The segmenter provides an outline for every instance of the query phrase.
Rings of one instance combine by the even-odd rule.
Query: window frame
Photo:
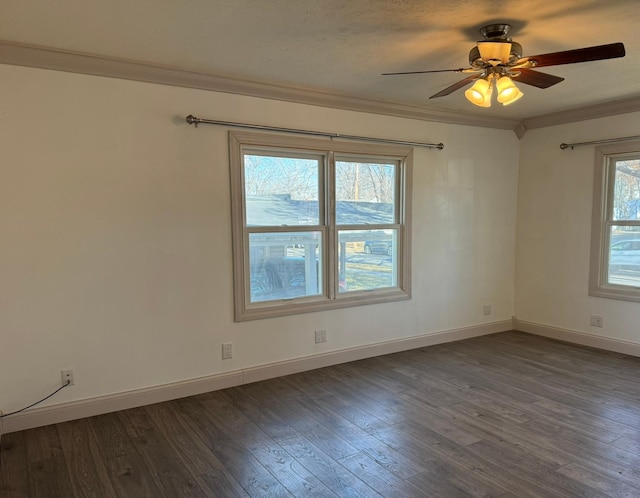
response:
[[[635,158],[640,159],[640,140],[618,144],[602,146],[595,149],[594,181],[589,282],[589,296],[629,301],[640,302],[640,286],[625,285],[610,283],[608,276],[609,272],[610,236],[612,226],[635,226],[640,227],[640,220],[616,220],[613,214],[613,209],[615,182],[615,161],[627,158],[631,159]]]
[[[229,164],[230,172],[234,303],[234,318],[236,322],[403,300],[411,299],[411,186],[413,155],[413,147],[359,142],[351,142],[268,133],[229,131]],[[326,157],[319,188],[319,225],[287,226],[285,231],[321,230],[324,259],[322,266],[324,284],[319,296],[250,303],[249,294],[249,234],[264,228],[249,228],[245,225],[244,180],[243,160],[244,150],[271,150],[281,153],[288,150],[293,154],[318,154]],[[361,157],[365,159],[380,159],[396,161],[399,169],[395,189],[397,214],[394,225],[398,226],[397,275],[397,285],[393,287],[343,293],[337,292],[338,232],[353,225],[336,225],[335,172],[335,156]]]

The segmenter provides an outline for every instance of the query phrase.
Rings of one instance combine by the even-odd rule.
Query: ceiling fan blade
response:
[[[521,63],[535,61],[532,67],[539,67],[568,64],[577,63],[623,57],[626,53],[623,43],[618,42],[610,44],[558,52],[525,57],[519,60],[515,65],[517,66]]]
[[[459,68],[455,69],[432,70],[401,72],[382,73],[383,76],[388,75],[398,75],[421,74],[431,73],[450,72],[463,72],[467,70],[464,68]]]
[[[446,96],[463,87],[480,76],[481,72],[477,74],[473,74],[465,78],[433,95],[429,99],[436,98]]]
[[[525,68],[521,68],[516,71],[520,73],[519,75],[511,77],[516,81],[539,88],[547,88],[563,81],[564,81],[564,78]]]

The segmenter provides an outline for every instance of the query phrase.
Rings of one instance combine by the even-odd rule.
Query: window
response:
[[[410,184],[412,148],[264,134],[230,132],[230,170],[231,176],[235,320],[240,321],[410,298]]]
[[[590,294],[594,296],[635,301],[640,301],[640,142],[634,142],[597,148],[594,183],[594,201],[591,256]]]

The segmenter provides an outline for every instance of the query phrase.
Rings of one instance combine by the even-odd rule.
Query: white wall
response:
[[[0,409],[8,412],[34,401],[60,385],[60,368],[75,368],[76,384],[43,405],[80,400],[337,350],[508,319],[514,314],[514,297],[517,174],[519,144],[513,132],[425,122],[201,91],[5,65],[0,67],[0,135],[2,139],[0,169]],[[243,323],[233,323],[227,130],[218,126],[189,127],[183,119],[189,113],[208,118],[372,136],[445,143],[445,150],[416,149],[413,184],[413,300]],[[234,359],[221,361],[221,342],[234,342]],[[328,343],[314,345],[313,330],[327,329]],[[482,316],[483,304],[493,304],[493,316]]]
[[[518,240],[517,244],[516,315],[519,320],[636,344],[640,344],[640,303],[589,297],[588,292],[594,161],[594,146],[586,146],[563,150],[559,148],[560,142],[570,143],[640,135],[640,112],[622,115],[529,131],[521,141],[518,205]],[[598,314],[604,316],[604,328],[590,327],[590,314]]]

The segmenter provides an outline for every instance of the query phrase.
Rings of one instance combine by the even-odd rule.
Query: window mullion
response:
[[[337,263],[338,254],[337,247],[336,214],[335,175],[335,159],[334,152],[330,151],[327,156],[327,162],[324,175],[325,183],[325,193],[324,198],[326,202],[325,217],[325,224],[328,233],[326,247],[326,273],[327,291],[329,299],[335,299],[337,292],[336,285]]]

